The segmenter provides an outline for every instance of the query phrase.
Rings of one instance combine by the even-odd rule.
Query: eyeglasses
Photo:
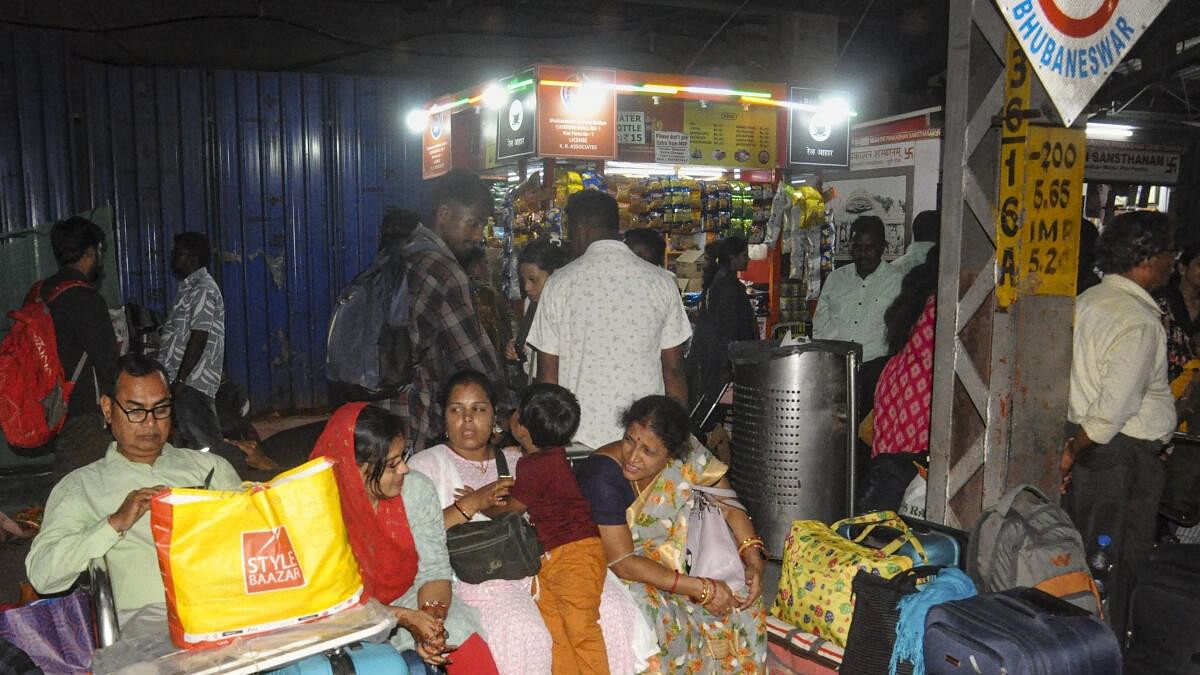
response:
[[[143,408],[125,409],[118,401],[114,400],[115,405],[123,412],[131,423],[137,424],[145,421],[148,415],[152,415],[155,420],[161,420],[169,418],[172,412],[173,402],[169,401],[164,403],[161,403],[150,409]]]

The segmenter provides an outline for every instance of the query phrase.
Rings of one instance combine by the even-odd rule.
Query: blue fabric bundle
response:
[[[905,661],[913,664],[913,675],[924,675],[923,643],[925,619],[930,608],[941,603],[975,596],[977,592],[972,580],[959,569],[948,567],[940,571],[934,579],[919,588],[919,592],[905,596],[898,604],[900,615],[896,630],[896,641],[890,665],[890,675],[896,675],[899,662]]]

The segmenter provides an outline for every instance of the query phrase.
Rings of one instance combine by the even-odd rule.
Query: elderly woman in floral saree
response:
[[[760,672],[766,653],[766,614],[762,601],[763,546],[744,511],[722,505],[745,569],[744,589],[737,594],[723,581],[688,576],[685,557],[688,523],[694,484],[730,489],[724,474],[728,468],[701,446],[692,447],[687,414],[679,404],[664,396],[650,396],[635,402],[622,418],[626,431],[624,439],[595,451],[576,471],[582,490],[589,500],[613,571],[628,584],[635,600],[656,631],[661,650],[650,662],[649,673],[695,673]]]

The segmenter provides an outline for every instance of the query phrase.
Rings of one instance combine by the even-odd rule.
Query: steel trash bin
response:
[[[785,539],[795,519],[812,519],[831,522],[850,516],[855,497],[853,484],[856,431],[856,380],[862,349],[854,342],[819,340],[783,347],[776,341],[740,341],[729,345],[734,371],[730,481],[755,523],[756,533],[764,539],[771,557],[781,558]]]

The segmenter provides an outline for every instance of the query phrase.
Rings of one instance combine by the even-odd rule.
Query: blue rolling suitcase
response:
[[[275,671],[271,671],[272,675],[365,675],[380,674],[409,675],[434,675],[445,671],[427,666],[412,649],[399,654],[389,643],[377,643],[361,642],[305,658]]]
[[[1085,610],[1036,589],[1018,588],[999,593],[987,594],[933,606],[926,617],[923,655],[927,675],[1122,675],[1122,660],[1117,640],[1108,626]]]
[[[904,516],[900,517],[923,547],[928,560],[923,559],[911,544],[906,543],[895,553],[911,558],[914,566],[928,565],[963,568],[962,553],[965,549],[968,538],[967,532]],[[883,525],[877,525],[860,543],[873,548],[881,548],[899,537],[900,533],[897,529]],[[842,525],[838,530],[838,534],[854,541],[871,525]]]

